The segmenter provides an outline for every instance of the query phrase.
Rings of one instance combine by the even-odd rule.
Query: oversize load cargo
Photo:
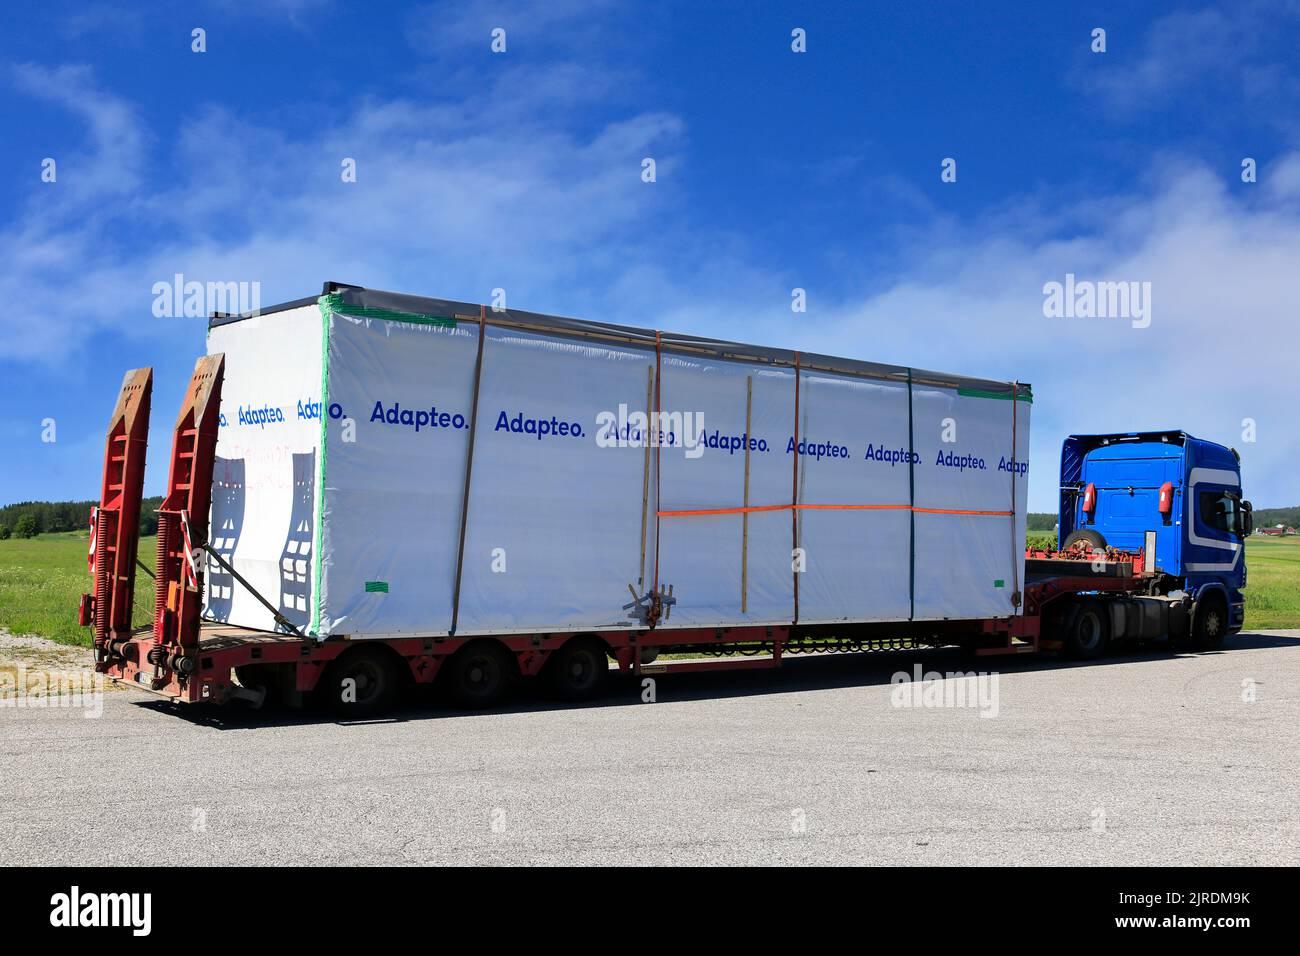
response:
[[[255,318],[213,322],[208,351],[226,353],[226,373],[211,526],[214,546],[291,621],[315,634],[371,637],[449,634],[459,635],[643,628],[647,594],[672,591],[665,628],[1009,617],[1016,614],[1023,565],[1030,401],[1029,387],[626,328],[349,288]],[[247,627],[274,628],[269,612],[211,565],[207,615]]]

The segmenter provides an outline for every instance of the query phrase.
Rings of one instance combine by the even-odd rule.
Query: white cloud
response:
[[[1127,107],[1152,107],[1211,74],[1219,78],[1231,58],[1224,55],[1228,49],[1242,54],[1242,44],[1251,38],[1236,18],[1215,9],[1172,12],[1154,21],[1138,44],[1133,37],[1116,33],[1108,34],[1108,51],[1091,59],[1090,85],[1117,103]]]
[[[1244,0],[1229,5],[1180,9],[1154,19],[1140,35],[1116,28],[1109,29],[1105,54],[1080,53],[1074,82],[1095,95],[1121,115],[1134,116],[1181,106],[1190,110],[1267,109],[1263,120],[1294,131],[1295,121],[1275,108],[1278,101],[1300,101],[1300,83],[1295,78],[1287,29],[1300,19],[1300,5],[1293,0]],[[1200,95],[1213,89],[1214,97]]]
[[[19,74],[22,87],[69,110],[89,127],[85,155],[60,160],[59,181],[38,191],[16,221],[0,232],[0,250],[8,264],[0,292],[42,315],[38,325],[17,314],[0,319],[0,356],[57,363],[80,347],[97,327],[125,334],[157,334],[175,343],[195,334],[190,322],[161,327],[150,313],[153,283],[179,272],[202,281],[261,281],[264,302],[301,296],[327,277],[485,300],[493,287],[505,286],[512,301],[565,305],[549,295],[567,283],[590,285],[592,274],[619,267],[619,259],[645,240],[651,216],[669,210],[671,194],[640,181],[642,157],[654,154],[662,176],[672,169],[684,129],[676,117],[661,113],[633,114],[593,130],[574,132],[535,116],[553,94],[543,83],[524,90],[515,72],[475,97],[430,104],[401,100],[369,100],[305,138],[292,139],[212,107],[195,111],[174,136],[179,179],[160,189],[145,175],[144,135],[132,107],[94,87],[88,70],[72,66],[49,71],[29,66]],[[357,160],[357,183],[341,182],[341,162],[346,156]]]
[[[1300,154],[1266,160],[1255,187],[1220,179],[1198,164],[1168,158],[1130,192],[1055,209],[1042,194],[1019,197],[975,223],[918,216],[905,233],[898,272],[863,299],[811,287],[808,315],[789,312],[789,289],[798,282],[738,237],[693,214],[673,180],[684,159],[687,131],[673,114],[627,112],[621,119],[588,129],[566,92],[583,80],[521,62],[479,92],[428,102],[405,99],[361,101],[306,136],[290,136],[211,107],[194,113],[168,141],[177,175],[159,189],[144,171],[157,163],[133,107],[97,88],[84,68],[24,69],[19,83],[88,124],[88,147],[61,175],[55,197],[38,196],[0,236],[7,267],[0,294],[26,308],[0,316],[0,356],[55,363],[75,355],[95,329],[143,338],[186,359],[202,349],[199,323],[151,318],[151,284],[180,271],[190,278],[262,282],[264,303],[311,294],[325,278],[483,302],[500,285],[514,306],[1035,383],[1032,508],[1053,510],[1058,446],[1065,433],[1177,427],[1233,445],[1247,416],[1259,421],[1258,444],[1242,448],[1251,497],[1262,506],[1300,503],[1290,466],[1300,453],[1290,416],[1297,400],[1294,264],[1300,261]],[[1082,278],[1152,282],[1152,326],[1139,330],[1122,320],[1047,319],[1042,316],[1042,285],[1069,273]],[[358,160],[358,183],[341,183],[339,162],[346,155]],[[660,183],[641,183],[640,159],[656,156]]]
[[[335,5],[334,0],[259,0],[255,3],[250,3],[245,0],[212,0],[208,5],[226,15],[241,16],[250,16],[283,20],[300,30],[310,25],[314,18],[326,15]]]
[[[406,38],[415,50],[429,54],[449,53],[461,57],[477,47],[486,53],[489,49],[492,31],[497,28],[505,29],[507,38],[506,56],[512,51],[524,53],[578,46],[592,47],[607,36],[602,28],[605,16],[619,5],[612,0],[549,0],[541,4],[528,0],[457,0],[418,7],[410,16]]]
[[[1194,163],[1168,170],[1166,181],[1139,192],[1063,212],[1079,226],[1072,239],[1030,238],[1041,231],[1027,224],[1022,233],[988,227],[914,248],[915,264],[888,290],[864,302],[843,304],[827,317],[810,317],[805,342],[810,349],[1034,383],[1035,395],[1031,494],[1034,508],[1052,511],[1059,442],[1067,433],[1182,428],[1200,436],[1240,448],[1250,493],[1260,504],[1283,505],[1300,500],[1300,487],[1291,464],[1300,457],[1300,437],[1290,423],[1300,392],[1295,264],[1300,261],[1300,207],[1295,198],[1296,155],[1280,160],[1281,185],[1259,192],[1225,183]],[[1042,313],[1044,283],[1063,280],[1067,272],[1083,279],[1151,282],[1154,316],[1149,328],[1140,329],[1123,319],[1048,319]],[[1258,443],[1241,444],[1241,419],[1258,421]]]
[[[87,125],[89,143],[86,151],[63,157],[54,157],[62,168],[59,189],[54,192],[56,212],[90,200],[129,193],[139,185],[148,140],[135,107],[128,102],[103,90],[96,84],[91,69],[85,66],[67,65],[51,69],[32,64],[21,64],[13,68],[12,77],[18,89],[53,106],[71,113]],[[39,207],[43,218],[49,218],[50,206],[44,203]]]

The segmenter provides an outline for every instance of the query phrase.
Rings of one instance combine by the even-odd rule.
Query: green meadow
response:
[[[16,634],[36,634],[64,643],[90,646],[90,630],[77,625],[77,612],[80,595],[92,589],[87,564],[88,536],[84,531],[41,534],[33,538],[0,540],[0,626]],[[153,583],[149,576],[137,571],[133,621],[137,627],[149,624],[153,614]],[[154,565],[156,538],[147,537],[140,540],[139,559],[152,570]]]

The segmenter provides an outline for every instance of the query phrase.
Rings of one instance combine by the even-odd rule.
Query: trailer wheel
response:
[[[255,691],[261,690],[264,694],[263,706],[281,703],[283,683],[279,672],[280,665],[270,664],[252,664],[240,666],[234,669],[237,682],[245,688]]]
[[[451,696],[458,705],[467,709],[482,709],[496,706],[506,698],[513,688],[517,674],[517,666],[513,655],[501,644],[494,640],[481,640],[472,642],[459,650],[443,667]]]
[[[599,695],[608,676],[607,646],[597,638],[580,637],[571,639],[552,655],[545,668],[544,679],[554,693],[563,699],[573,701],[589,700]]]
[[[1061,547],[1062,551],[1068,550],[1073,544],[1081,542],[1086,543],[1091,550],[1104,552],[1107,548],[1107,542],[1103,535],[1093,529],[1077,529],[1067,536]]]
[[[1065,618],[1065,648],[1069,656],[1080,659],[1094,659],[1103,655],[1108,644],[1109,636],[1109,623],[1104,607],[1096,602],[1082,601],[1075,605]]]
[[[391,709],[398,696],[398,676],[392,653],[378,648],[356,648],[342,655],[329,664],[316,687],[315,694],[329,710],[341,716],[366,717],[385,712]]]
[[[1195,609],[1195,620],[1192,631],[1192,644],[1196,650],[1214,650],[1220,648],[1228,628],[1228,619],[1226,603],[1218,592],[1208,594],[1199,601]]]

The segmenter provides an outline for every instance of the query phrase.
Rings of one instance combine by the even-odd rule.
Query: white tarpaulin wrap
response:
[[[652,587],[673,593],[667,628],[1009,617],[1019,612],[1011,596],[1022,587],[1030,403],[1025,389],[1015,401],[1010,386],[831,359],[797,367],[793,355],[677,337],[658,348],[653,333],[565,320],[486,320],[452,314],[453,303],[397,297],[402,312],[333,294],[312,305],[218,326],[210,334],[209,350],[227,353],[212,523],[215,546],[290,620],[321,636],[381,637],[449,634],[521,633],[641,628]],[[272,627],[269,611],[209,567],[209,616],[247,626]],[[470,437],[481,345],[476,428]]]
[[[450,621],[478,329],[470,322],[452,327],[330,314],[328,322],[328,399],[322,528],[321,605],[317,633],[447,633]]]
[[[744,484],[747,396],[751,382],[749,507],[790,505],[792,492],[792,458],[785,452],[793,421],[794,371],[686,356],[664,355],[662,407],[683,414],[683,440],[688,440],[686,422],[702,412],[702,452],[692,457],[689,449],[673,447],[661,449],[661,510],[667,512],[660,525],[659,579],[661,586],[672,585],[676,604],[667,623],[671,626],[718,626],[742,622],[752,624],[789,623],[793,606],[791,510],[749,512],[746,610],[741,609]],[[675,514],[671,512],[728,510],[725,514]]]
[[[210,329],[207,351],[227,353],[213,481],[210,544],[295,626],[307,627],[315,601],[313,586],[316,487],[320,432],[319,397],[321,382],[321,313],[315,304]],[[206,618],[261,629],[276,629],[272,614],[248,591],[209,558],[206,566],[205,613]]]
[[[638,581],[644,453],[640,447],[600,447],[598,420],[601,411],[644,408],[653,354],[617,346],[547,338],[535,334],[489,327],[485,346],[458,633],[545,630],[627,627],[634,621],[622,608],[632,600],[628,587]]]
[[[917,385],[912,389],[915,450],[915,617],[931,619],[1005,616],[1012,590],[1023,589],[1025,525],[1030,404]],[[1016,418],[1016,524],[1013,536],[1010,518],[1002,515],[1012,510],[1012,413]]]
[[[803,371],[800,401],[800,437],[805,439],[805,454],[800,457],[800,545],[807,565],[799,586],[799,619],[806,622],[899,620],[909,618],[909,559],[899,546],[909,542],[908,393],[906,383],[876,381]]]

